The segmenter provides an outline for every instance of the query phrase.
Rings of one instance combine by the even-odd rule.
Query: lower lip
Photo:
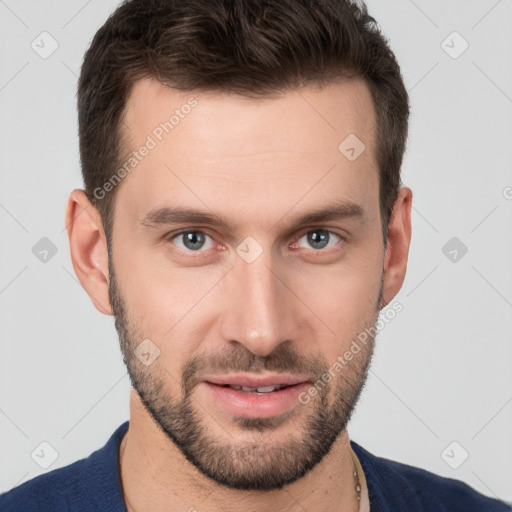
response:
[[[305,382],[287,387],[283,389],[264,394],[248,393],[243,391],[217,385],[207,382],[201,382],[222,405],[226,409],[234,415],[249,418],[267,418],[276,416],[299,404],[299,397],[300,393],[307,391],[311,383]]]

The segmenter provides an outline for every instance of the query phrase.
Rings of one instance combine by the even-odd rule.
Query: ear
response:
[[[108,315],[113,315],[108,292],[109,280],[107,244],[100,213],[89,200],[83,190],[77,188],[71,192],[68,200],[65,219],[73,267],[78,278],[91,299],[95,307],[102,313]]]
[[[409,249],[411,238],[411,222],[412,190],[407,187],[402,187],[395,202],[392,214],[389,223],[387,247],[384,259],[384,279],[381,304],[380,305],[381,309],[391,302],[401,288],[405,277],[407,265]]]

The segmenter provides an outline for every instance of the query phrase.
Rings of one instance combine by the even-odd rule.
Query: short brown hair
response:
[[[80,154],[85,193],[99,210],[108,241],[111,235],[116,188],[99,200],[94,192],[113,176],[121,163],[122,152],[127,149],[121,128],[126,102],[136,80],[151,76],[165,85],[184,91],[222,91],[253,97],[277,94],[308,84],[325,84],[351,73],[364,79],[371,92],[377,120],[376,156],[380,175],[380,211],[384,246],[387,242],[388,225],[401,182],[400,172],[408,132],[409,100],[397,61],[375,21],[368,13],[366,5],[355,0],[126,0],[111,15],[95,35],[85,55],[78,86],[78,113]]]

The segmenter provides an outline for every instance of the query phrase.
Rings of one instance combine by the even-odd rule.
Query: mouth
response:
[[[244,376],[238,376],[219,378],[209,378],[201,383],[210,393],[210,399],[236,417],[259,418],[264,418],[276,416],[295,408],[300,404],[299,397],[300,393],[306,392],[311,385],[310,381],[301,376],[273,376],[264,377]]]
[[[303,375],[281,374],[274,373],[265,375],[243,374],[234,374],[223,376],[212,376],[204,379],[206,382],[223,387],[230,387],[247,391],[271,392],[277,389],[295,385],[309,381],[308,377]]]
[[[257,387],[258,388],[244,386],[240,385],[231,385],[225,384],[220,387],[226,387],[234,390],[241,391],[246,393],[259,394],[266,394],[278,391],[292,386],[283,384]]]

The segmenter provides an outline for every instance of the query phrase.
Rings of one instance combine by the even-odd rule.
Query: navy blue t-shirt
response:
[[[118,462],[119,445],[130,424],[127,420],[112,435],[104,447],[94,452],[88,457],[36,477],[7,492],[0,495],[0,512],[126,512],[122,494]],[[511,508],[502,502],[486,497],[460,481],[441,477],[421,469],[375,456],[351,440],[352,448],[358,457],[365,474],[368,488],[371,512],[512,512]]]

